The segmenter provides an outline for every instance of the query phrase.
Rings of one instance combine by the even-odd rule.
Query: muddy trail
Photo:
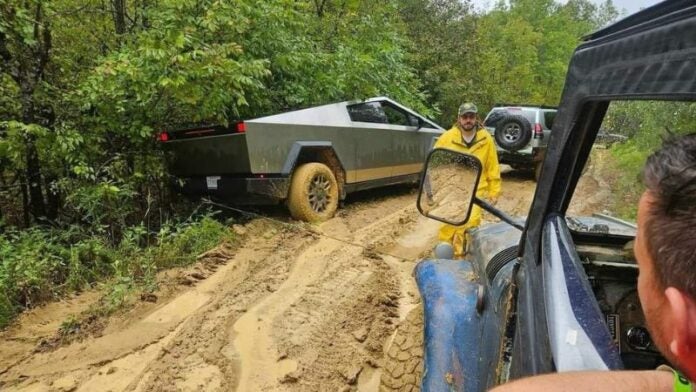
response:
[[[12,327],[0,334],[0,390],[72,391],[167,391],[171,390],[248,391],[378,391],[385,350],[398,324],[419,301],[412,270],[419,259],[429,254],[436,240],[439,223],[420,216],[415,207],[416,189],[397,187],[353,198],[333,219],[316,226],[277,223],[258,218],[241,227],[245,240],[233,253],[213,249],[205,260],[213,260],[177,273],[196,277],[185,284],[172,284],[154,303],[144,302],[130,311],[108,319],[106,327],[94,336],[49,350],[41,350],[40,342],[50,336],[70,314],[77,313],[99,297],[95,292],[26,312]],[[499,207],[515,215],[525,215],[536,185],[528,176],[506,175]],[[584,191],[594,195],[598,183],[589,181]]]

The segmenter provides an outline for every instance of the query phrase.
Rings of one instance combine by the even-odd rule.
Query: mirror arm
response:
[[[501,210],[498,209],[492,205],[485,201],[477,197],[474,197],[474,203],[478,205],[485,210],[505,222],[522,231],[524,230],[524,226],[518,223],[510,216]]]

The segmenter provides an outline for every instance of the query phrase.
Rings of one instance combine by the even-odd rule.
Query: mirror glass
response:
[[[418,200],[418,210],[425,216],[447,223],[455,225],[461,225],[467,222],[472,207],[481,169],[481,163],[475,156],[446,149],[433,149],[429,155],[426,164],[425,171],[422,178]]]

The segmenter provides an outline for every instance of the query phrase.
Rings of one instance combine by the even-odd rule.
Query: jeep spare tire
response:
[[[532,127],[529,121],[525,117],[518,115],[508,114],[501,118],[498,122],[495,129],[495,140],[500,147],[509,151],[514,152],[520,150],[528,144],[532,136]]]
[[[290,187],[288,199],[288,208],[292,216],[296,219],[309,222],[317,222],[327,220],[333,216],[338,206],[338,185],[335,177],[333,173],[326,165],[319,163],[307,163],[298,167],[293,174]]]

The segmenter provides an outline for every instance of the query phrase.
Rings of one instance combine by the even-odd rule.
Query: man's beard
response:
[[[465,131],[473,131],[471,130],[475,129],[475,123],[471,123],[471,125],[464,125],[460,124],[461,129]]]

